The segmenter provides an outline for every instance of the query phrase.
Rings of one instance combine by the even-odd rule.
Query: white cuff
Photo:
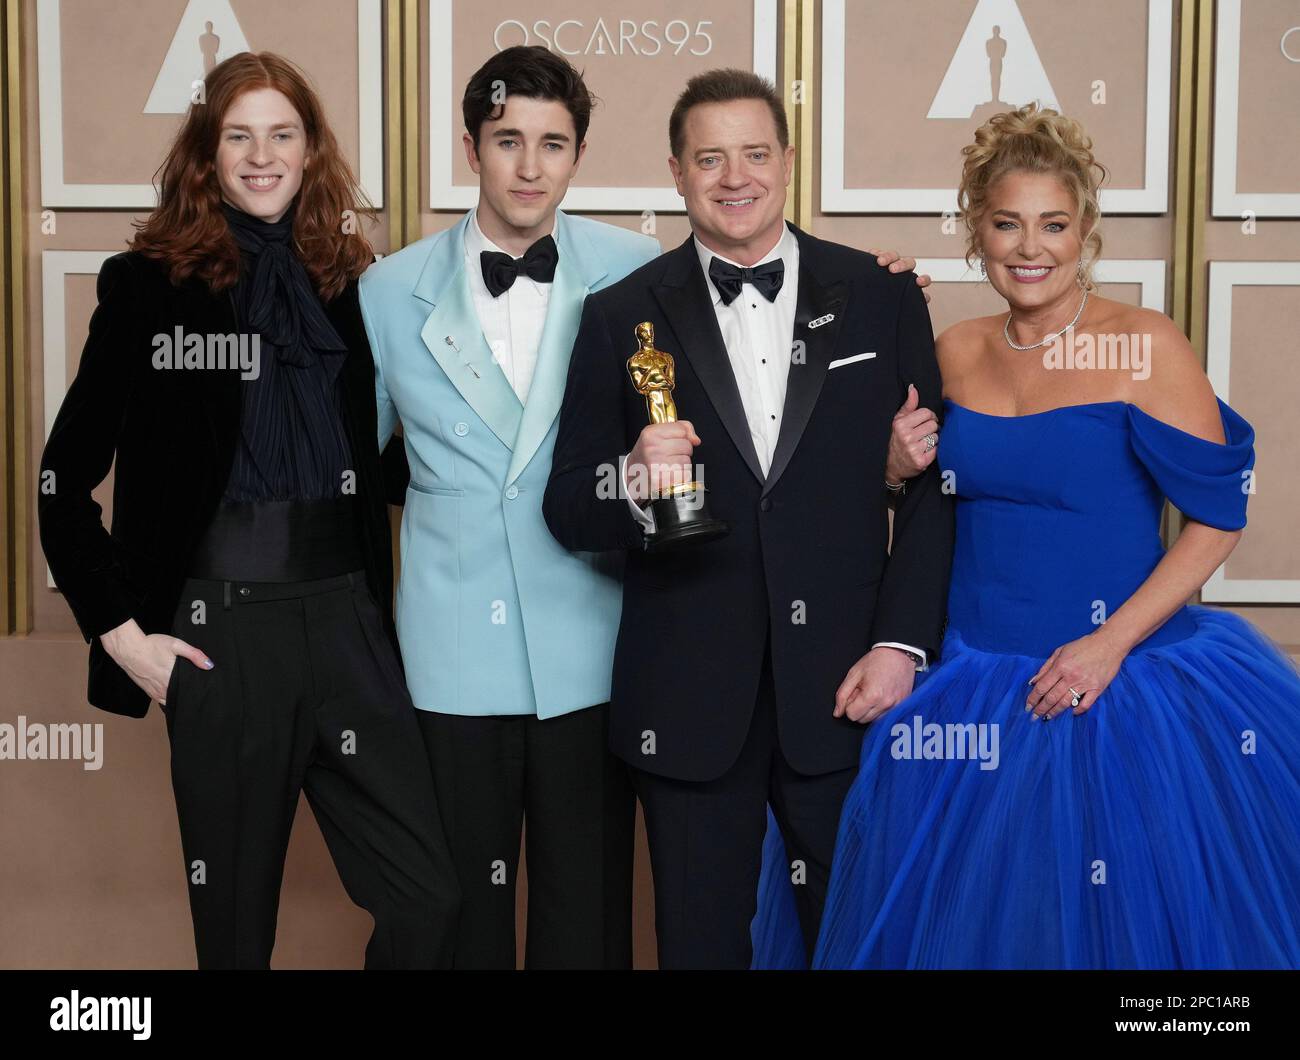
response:
[[[917,671],[925,671],[928,667],[928,661],[926,651],[911,645],[894,642],[878,642],[871,647],[890,647],[905,650],[919,656],[922,661],[916,668]]]
[[[638,505],[631,497],[626,477],[626,464],[629,454],[624,454],[619,461],[619,473],[622,489],[633,515],[645,533],[650,534],[655,532],[656,524],[653,512]]]

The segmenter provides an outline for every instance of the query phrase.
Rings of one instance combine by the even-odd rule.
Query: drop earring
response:
[[[981,282],[987,282],[987,275],[986,262],[984,257],[982,254],[979,259],[979,267],[981,279]]]

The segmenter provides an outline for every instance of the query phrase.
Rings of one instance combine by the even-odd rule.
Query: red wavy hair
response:
[[[343,232],[345,210],[374,219],[377,214],[359,187],[325,119],[323,107],[303,72],[289,60],[271,52],[244,52],[222,61],[205,78],[205,103],[191,105],[164,162],[155,175],[159,203],[146,220],[137,223],[130,249],[165,262],[173,285],[197,275],[216,292],[234,285],[238,277],[239,251],[220,208],[221,192],[215,164],[223,118],[232,104],[247,91],[272,88],[286,96],[303,121],[310,164],[304,171],[293,223],[294,247],[324,302],[332,300],[374,260],[374,252],[358,221],[352,234]]]

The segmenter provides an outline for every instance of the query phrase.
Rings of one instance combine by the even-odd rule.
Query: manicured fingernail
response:
[[[212,669],[214,665],[210,658],[205,658],[205,669]]]

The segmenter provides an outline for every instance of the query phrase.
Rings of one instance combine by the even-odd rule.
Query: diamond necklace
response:
[[[1012,340],[1009,333],[1009,327],[1012,315],[1009,311],[1008,317],[1004,325],[1004,337],[1007,343],[1014,349],[1020,351],[1027,351],[1042,346],[1059,337],[1076,325],[1081,317],[1088,299],[1088,291],[1085,289],[1079,309],[1071,322],[1054,334],[1045,338],[1034,344],[1022,346]]]

